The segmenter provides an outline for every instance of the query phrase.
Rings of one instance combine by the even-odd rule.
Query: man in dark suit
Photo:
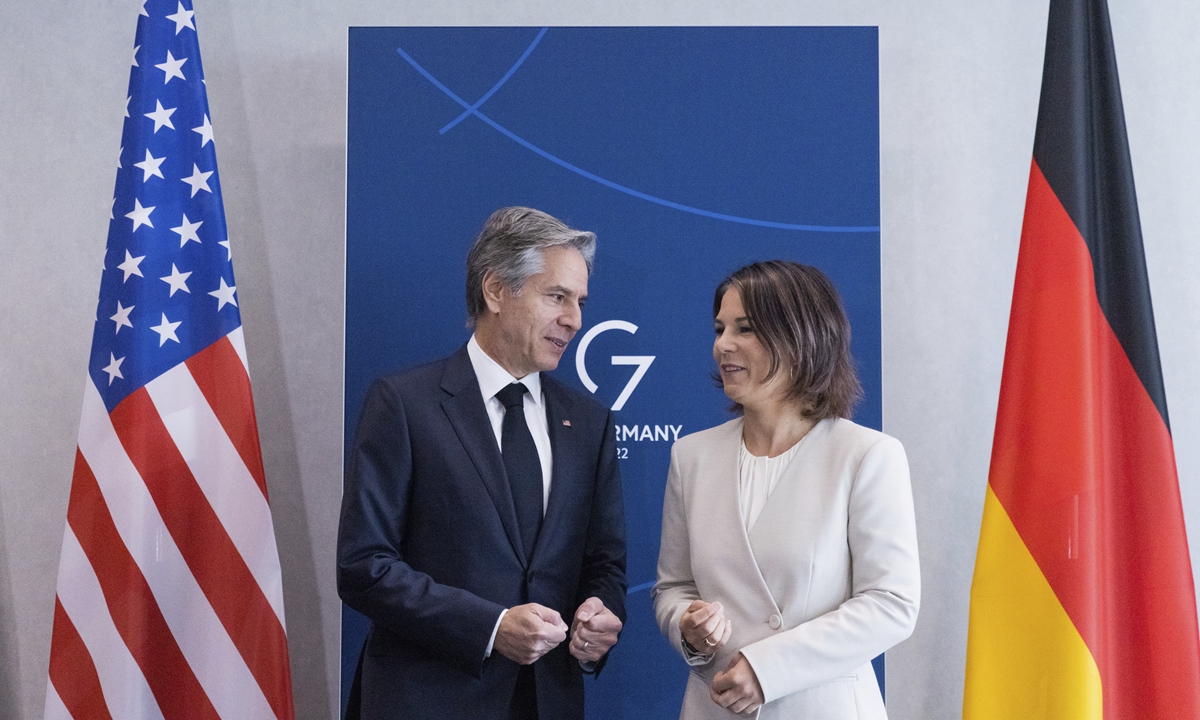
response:
[[[471,718],[566,720],[583,717],[583,673],[599,671],[623,624],[626,586],[623,511],[612,413],[588,396],[540,373],[554,369],[580,325],[596,241],[592,233],[574,230],[546,214],[526,208],[504,208],[490,217],[467,258],[467,303],[475,333],[469,343],[446,359],[374,381],[364,404],[348,465],[338,543],[338,588],[344,602],[373,620],[350,701],[363,718]]]

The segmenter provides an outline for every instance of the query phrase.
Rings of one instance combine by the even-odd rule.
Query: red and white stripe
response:
[[[134,718],[150,720],[192,718],[292,719],[293,715],[280,569],[263,473],[241,328],[126,397],[110,414],[89,377],[86,389],[59,576],[46,705],[46,718]]]

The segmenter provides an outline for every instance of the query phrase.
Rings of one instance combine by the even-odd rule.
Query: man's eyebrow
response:
[[[570,296],[578,295],[576,291],[564,286],[556,285],[544,289],[544,292],[550,294],[562,294]],[[580,299],[586,299],[587,295],[583,295]]]

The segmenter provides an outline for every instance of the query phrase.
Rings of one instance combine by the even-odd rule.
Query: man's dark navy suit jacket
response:
[[[484,653],[502,609],[533,601],[558,611],[568,625],[581,602],[594,595],[624,622],[626,589],[624,517],[612,413],[590,397],[543,374],[541,378],[553,457],[551,492],[531,562],[526,562],[504,465],[465,345],[449,358],[375,381],[367,394],[348,464],[338,542],[338,589],[344,602],[373,621],[359,669],[359,702],[362,718],[506,718],[519,666],[495,651],[485,660]],[[539,714],[544,720],[580,720],[584,715],[582,670],[564,642],[534,663]]]

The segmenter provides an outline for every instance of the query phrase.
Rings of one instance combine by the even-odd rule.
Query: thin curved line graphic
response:
[[[439,134],[444,134],[480,107],[501,87],[505,84],[529,56],[546,33],[549,28],[543,27],[528,47],[516,62],[500,80],[483,96],[466,111],[461,114],[445,126],[439,130]]]
[[[436,87],[466,110],[465,115],[473,115],[513,141],[549,161],[595,182],[620,192],[663,206],[700,216],[742,224],[777,229],[814,232],[857,233],[879,232],[880,226],[830,226],[784,223],[747,218],[704,210],[647,194],[601,177],[559,158],[527,141],[496,122],[465,101],[438,80],[399,46],[396,51],[416,70]]]
[[[637,585],[632,587],[627,590],[627,595],[631,595],[644,590],[651,588],[655,583],[652,581]]]

